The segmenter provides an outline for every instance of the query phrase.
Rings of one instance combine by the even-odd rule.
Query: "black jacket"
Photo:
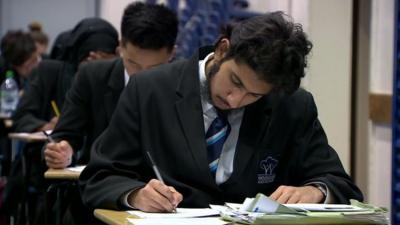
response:
[[[17,132],[34,132],[34,131],[50,121],[55,115],[54,111],[51,105],[51,101],[55,101],[60,111],[62,109],[66,93],[71,85],[75,71],[74,67],[68,63],[54,60],[43,60],[36,69],[33,70],[31,75],[29,84],[20,100],[16,111],[13,117],[14,125],[14,130]]]
[[[312,95],[307,91],[300,89],[290,96],[282,97],[271,94],[246,107],[243,117],[233,164],[234,169],[230,178],[224,183],[218,186],[209,171],[206,148],[204,126],[199,87],[198,62],[200,57],[196,55],[191,59],[161,66],[138,74],[132,78],[122,94],[118,105],[109,126],[93,145],[89,163],[79,178],[85,203],[94,208],[108,208],[117,209],[122,208],[121,197],[130,190],[143,186],[151,179],[156,177],[149,161],[145,156],[145,151],[150,151],[163,176],[165,183],[174,187],[184,196],[180,207],[208,207],[209,203],[220,204],[227,202],[241,202],[247,197],[253,197],[258,193],[269,195],[281,185],[300,186],[310,182],[322,182],[326,184],[338,203],[346,203],[351,199],[362,200],[362,194],[345,172],[336,152],[329,146],[323,129],[317,117],[317,111]]]
[[[67,140],[72,146],[75,151],[81,150],[81,156],[77,162],[81,164],[86,164],[89,158],[92,142],[106,129],[113,113],[121,93],[124,87],[124,69],[122,59],[116,59],[112,60],[88,62],[78,70],[75,81],[70,90],[67,94],[61,116],[51,136],[57,140]]]

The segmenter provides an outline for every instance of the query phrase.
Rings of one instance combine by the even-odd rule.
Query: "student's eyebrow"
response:
[[[138,63],[131,59],[126,59],[131,63],[133,63],[139,65]]]
[[[234,79],[233,78],[234,82],[238,82],[249,94],[257,96],[263,96],[266,94],[262,93],[257,93],[248,91],[248,90],[243,83],[237,74],[233,71],[231,71],[231,74]]]
[[[164,64],[162,63],[158,63],[156,64],[151,65],[148,67],[153,67]]]

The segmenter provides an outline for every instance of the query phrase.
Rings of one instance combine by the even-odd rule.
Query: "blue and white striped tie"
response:
[[[219,112],[217,117],[211,124],[206,133],[206,141],[208,156],[209,168],[214,178],[215,176],[218,165],[219,158],[223,148],[223,146],[230,132],[231,128],[229,123],[227,120],[227,116]]]

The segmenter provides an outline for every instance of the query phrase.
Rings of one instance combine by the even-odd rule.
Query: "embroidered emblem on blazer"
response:
[[[275,159],[269,156],[268,157],[260,162],[260,167],[263,171],[265,173],[258,174],[258,179],[257,183],[260,184],[265,184],[270,183],[274,181],[276,175],[274,170],[278,164],[278,160]]]

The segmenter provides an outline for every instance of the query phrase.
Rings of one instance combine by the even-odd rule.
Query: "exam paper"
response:
[[[139,210],[132,210],[126,211],[132,215],[136,216],[143,219],[146,218],[164,218],[162,219],[169,218],[191,218],[200,217],[215,216],[219,216],[219,211],[217,210],[212,209],[208,208],[178,208],[177,207],[176,212],[170,213],[153,213],[143,212]]]
[[[128,220],[131,224],[138,225],[150,225],[148,224],[155,225],[153,224],[162,225],[213,225],[223,225],[232,224],[229,222],[227,222],[220,219],[216,217],[212,218],[171,218],[167,219],[163,218],[140,219],[136,219],[128,218]]]
[[[68,167],[66,169],[70,171],[77,172],[82,172],[83,170],[86,166],[84,165],[80,166]]]

